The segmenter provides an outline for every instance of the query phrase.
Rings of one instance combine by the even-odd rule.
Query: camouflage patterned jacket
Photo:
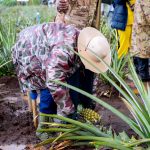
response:
[[[96,25],[100,18],[100,5],[99,1],[102,1],[100,0],[67,0],[69,4],[69,8],[68,11],[67,11],[63,9],[62,8],[62,12],[68,15],[69,15],[69,22],[70,24],[74,24],[77,28],[82,29],[85,27],[89,26],[96,27],[97,29],[97,25]],[[64,0],[57,0],[57,6],[59,3],[59,1],[66,1]],[[61,13],[57,12],[61,17]],[[64,6],[63,8],[65,8]]]
[[[66,114],[71,113],[70,106],[72,106],[72,112],[74,107],[70,98],[69,93],[69,89],[56,84],[49,80],[59,80],[65,83],[68,78],[78,69],[81,64],[79,57],[71,50],[76,50],[77,44],[77,38],[80,31],[72,25],[59,24],[53,23],[45,23],[43,24],[30,27],[23,30],[19,35],[18,39],[16,43],[12,48],[13,62],[16,68],[18,79],[25,89],[29,88],[31,90],[36,90],[43,89],[48,87],[56,103],[64,106]],[[61,110],[61,105],[60,108]]]
[[[150,58],[150,0],[136,0],[134,12],[135,15],[134,20],[132,35],[132,46],[131,53],[136,56],[142,58]]]

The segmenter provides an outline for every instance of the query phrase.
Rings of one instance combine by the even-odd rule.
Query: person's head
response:
[[[78,52],[81,57],[80,57],[83,64],[84,64],[85,68],[91,70],[91,71],[96,73],[105,72],[108,70],[108,66],[110,65],[111,61],[111,53],[109,44],[107,40],[104,35],[97,30],[97,29],[91,27],[87,27],[82,30],[81,31],[78,37],[78,42],[77,44],[78,48]],[[93,66],[89,63],[91,63],[95,66]],[[106,62],[107,64],[107,65],[105,64]],[[99,57],[100,59],[97,58]],[[102,59],[103,61],[100,60]],[[97,68],[99,69],[96,69]]]

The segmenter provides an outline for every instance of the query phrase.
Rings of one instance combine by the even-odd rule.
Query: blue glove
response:
[[[31,90],[30,93],[30,97],[32,100],[36,100],[38,95],[36,91],[37,90]]]

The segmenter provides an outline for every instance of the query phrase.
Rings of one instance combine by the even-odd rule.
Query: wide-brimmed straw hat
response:
[[[83,57],[80,57],[83,64],[84,64],[85,68],[91,70],[91,71],[96,73],[105,72],[108,70],[108,67],[111,63],[111,55],[110,46],[107,40],[104,35],[97,30],[97,29],[91,27],[87,27],[82,30],[81,31],[78,38],[78,53]],[[100,61],[97,57],[98,57],[104,61]],[[94,67],[89,63],[91,63],[96,67]],[[81,58],[84,57],[85,59]],[[107,64],[107,65],[105,64],[106,62]],[[96,69],[97,68],[99,69]]]

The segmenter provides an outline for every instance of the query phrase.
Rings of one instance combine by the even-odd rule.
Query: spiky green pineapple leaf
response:
[[[119,135],[122,141],[127,142],[129,142],[130,138],[129,137],[124,130],[123,132],[119,133]]]

